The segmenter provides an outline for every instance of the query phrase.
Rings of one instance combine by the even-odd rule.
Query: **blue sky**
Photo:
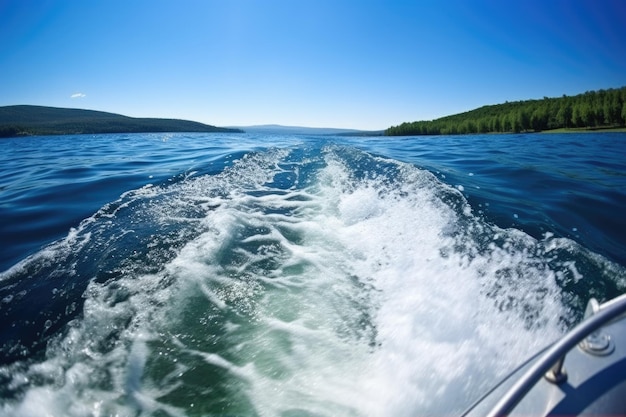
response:
[[[369,129],[383,129],[405,121],[426,120],[506,101],[577,94],[590,90],[626,86],[626,0],[416,1],[328,0],[199,0],[195,1],[133,0],[0,0],[0,105],[29,104],[93,109],[140,117],[165,117],[189,119],[220,126],[270,124]]]

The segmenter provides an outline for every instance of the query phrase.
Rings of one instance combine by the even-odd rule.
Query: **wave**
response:
[[[591,288],[602,298],[603,284],[624,288],[622,268],[567,239],[546,235],[540,241],[518,230],[498,228],[477,215],[459,190],[443,183],[427,170],[348,147],[333,145],[306,146],[245,153],[217,174],[180,177],[163,186],[150,185],[128,192],[81,223],[68,236],[2,273],[1,312],[11,327],[1,335],[0,410],[6,415],[123,415],[404,416],[459,413],[509,369],[556,338],[578,318]]]

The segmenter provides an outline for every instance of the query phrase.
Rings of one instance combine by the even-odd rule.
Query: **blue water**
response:
[[[580,320],[587,298],[609,299],[626,291],[626,219],[621,215],[626,203],[626,134],[486,135],[445,137],[355,137],[198,134],[107,135],[17,138],[0,140],[0,314],[0,415],[81,415],[403,416],[459,413],[509,368]]]

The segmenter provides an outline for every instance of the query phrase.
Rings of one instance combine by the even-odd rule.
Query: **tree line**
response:
[[[620,127],[626,126],[626,87],[615,89],[590,91],[574,96],[564,96],[557,98],[544,97],[540,100],[529,100],[484,106],[474,110],[429,121],[406,122],[389,128],[385,131],[385,135],[445,135],[485,133],[506,133],[533,132],[563,128],[581,128]]]

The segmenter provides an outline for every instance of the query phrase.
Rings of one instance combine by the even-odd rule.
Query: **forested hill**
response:
[[[146,118],[134,118],[111,113],[89,110],[73,109],[25,105],[0,107],[0,137],[8,137],[28,135],[94,134],[99,133],[136,133],[159,132],[242,132],[235,129],[222,128],[191,121],[172,119]]]
[[[591,91],[579,95],[554,98],[545,97],[540,100],[529,100],[486,106],[470,111],[430,121],[409,122],[389,128],[385,131],[385,135],[423,135],[488,133],[495,132],[500,133],[530,131],[539,131],[563,128],[581,128],[624,127],[626,123],[626,86],[618,89]]]

